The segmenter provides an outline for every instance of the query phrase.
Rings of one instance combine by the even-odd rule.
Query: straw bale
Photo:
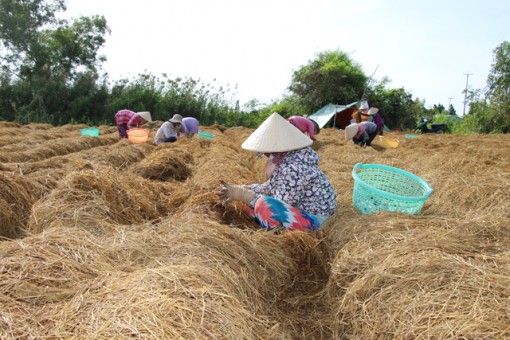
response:
[[[23,236],[26,228],[28,217],[33,201],[31,197],[25,188],[16,177],[10,177],[0,174],[0,237],[10,238],[11,239],[18,238]]]
[[[166,338],[291,338],[294,331],[288,320],[292,310],[277,310],[275,303],[297,284],[295,277],[297,272],[313,261],[324,262],[324,258],[317,247],[318,240],[305,233],[297,233],[292,237],[261,232],[252,234],[219,224],[198,219],[177,221],[170,218],[155,226],[148,225],[116,227],[113,234],[98,236],[76,229],[51,229],[17,242],[0,247],[0,273],[3,284],[0,290],[0,299],[5,307],[0,312],[0,335],[17,337],[100,338],[147,337]],[[315,279],[307,281],[311,286]]]
[[[103,247],[85,230],[70,229],[50,229],[38,235],[30,236],[20,240],[0,243],[1,282],[0,289],[0,296],[1,300],[12,299],[19,303],[30,305],[41,305],[60,301],[68,299],[83,289],[83,285],[86,281],[96,279],[102,270],[110,273],[113,269],[106,258],[101,256],[98,248]]]
[[[276,236],[263,232],[254,234],[246,233],[214,223],[195,219],[188,221],[169,219],[160,224],[153,232],[138,233],[126,231],[122,238],[123,244],[114,243],[109,258],[119,255],[118,248],[127,253],[131,245],[136,246],[140,242],[132,242],[143,237],[151,246],[133,256],[130,250],[128,259],[136,258],[138,270],[111,279],[112,288],[107,286],[108,300],[91,298],[85,300],[100,301],[101,305],[95,307],[80,319],[90,321],[92,312],[98,322],[94,322],[93,329],[101,330],[97,337],[125,337],[124,333],[110,333],[132,330],[136,336],[149,332],[161,338],[171,337],[175,334],[182,334],[183,338],[210,336],[221,338],[247,338],[260,337],[290,338],[292,328],[281,327],[288,324],[291,302],[287,302],[285,312],[275,308],[275,303],[303,282],[296,283],[294,279],[298,271],[307,267],[304,263],[315,261],[323,262],[322,254],[318,251],[316,239],[305,233],[296,233],[292,237],[285,235]],[[112,318],[123,321],[116,328],[109,325]],[[317,286],[316,281],[312,278],[306,281],[309,289]],[[153,258],[152,263],[138,263],[139,259]],[[129,304],[125,302],[125,292],[130,292]],[[89,291],[100,296],[105,296],[102,292]],[[87,334],[92,330],[88,328],[83,330]],[[315,315],[309,310],[311,319]],[[295,298],[292,303],[300,303]],[[152,269],[157,262],[161,264]]]
[[[253,133],[254,129],[252,129],[244,127],[233,127],[227,129],[223,132],[226,137],[230,138],[236,147],[237,149],[241,149],[240,147],[245,140]]]
[[[231,295],[224,287],[228,278],[224,275],[220,275],[212,269],[192,263],[182,263],[154,269],[148,269],[127,274],[118,274],[111,277],[105,284],[105,288],[86,292],[83,298],[85,302],[81,306],[72,325],[60,323],[54,327],[60,332],[55,335],[64,337],[79,334],[85,334],[90,338],[158,338],[162,339],[217,338],[229,338],[236,339],[266,337],[271,334],[270,321],[255,318],[236,297]]]
[[[26,150],[29,145],[35,146],[42,142],[53,139],[68,137],[68,133],[61,133],[49,132],[52,130],[45,130],[33,131],[21,128],[17,129],[10,129],[8,134],[4,134],[0,135],[0,145],[3,150],[12,152]]]
[[[157,121],[148,122],[144,122],[142,126],[142,128],[147,129],[153,131],[157,130],[164,122],[165,121],[161,121],[157,120]],[[169,119],[171,118],[170,116]]]
[[[2,307],[0,311],[0,338],[40,338],[50,333],[56,334],[52,328],[60,320],[72,319],[73,312],[65,309],[66,304],[75,297],[80,298],[86,291],[98,284],[114,270],[106,259],[99,256],[101,245],[86,232],[82,230],[72,229],[57,229],[19,240],[0,243],[0,303]]]
[[[80,152],[76,156],[81,158],[85,158],[94,164],[104,165],[113,167],[115,169],[124,169],[142,160],[154,150],[155,146],[149,143],[137,144],[131,143],[124,139],[112,145],[111,145],[94,148]]]
[[[501,282],[500,277],[509,274],[508,255],[498,258],[491,258],[489,265],[482,260],[472,260],[436,249],[427,249],[419,248],[394,255],[389,253],[383,262],[377,261],[366,271],[346,287],[346,291],[335,307],[336,314],[339,318],[336,322],[335,333],[339,336],[381,337],[404,338],[413,337],[456,338],[467,336],[476,338],[487,337],[499,337],[505,334],[509,322],[508,317],[501,319],[506,313],[506,307],[499,308],[510,296],[506,287]]]
[[[193,174],[189,164],[193,162],[193,156],[184,149],[178,147],[174,147],[170,144],[162,144],[157,147],[149,156],[131,167],[131,171],[145,178],[150,179],[164,181],[168,179],[174,179],[180,181],[184,181]]]
[[[54,126],[50,124],[44,123],[30,123],[22,126],[24,127],[21,128],[32,130],[48,130],[54,128]]]
[[[457,338],[465,336],[476,338],[508,335],[509,316],[500,305],[510,297],[510,292],[500,279],[510,274],[509,235],[499,246],[490,241],[484,241],[476,234],[467,234],[460,230],[448,230],[440,226],[422,226],[410,228],[404,224],[366,230],[346,244],[337,255],[332,265],[332,275],[328,284],[328,293],[332,306],[334,335],[340,337],[376,337],[407,338],[412,337]]]
[[[56,188],[60,180],[65,177],[66,173],[64,169],[54,169],[51,171],[46,171],[34,172],[19,178],[20,184],[26,189],[28,193],[32,198],[34,202],[40,199],[49,193],[55,188]]]
[[[65,131],[78,131],[83,128],[87,128],[90,127],[89,125],[85,124],[66,124],[61,126],[55,127],[55,129],[57,129]]]
[[[16,144],[16,148],[10,147],[3,147],[0,153],[0,161],[7,162],[24,162],[44,160],[45,159],[60,155],[64,155],[99,146],[112,144],[118,141],[117,137],[109,135],[111,136],[101,136],[96,138],[92,137],[71,137],[45,140],[45,142],[39,143],[35,147],[30,143],[23,144],[23,143]]]
[[[219,130],[217,131],[224,132],[227,128],[225,126],[218,124],[214,124],[209,127],[211,129]]]
[[[157,190],[147,181],[139,177],[127,176],[120,176],[111,168],[99,168],[72,172],[49,194],[40,200],[34,205],[28,228],[33,233],[38,233],[45,229],[53,226],[70,227],[76,226],[86,228],[90,230],[101,231],[103,227],[113,224],[125,224],[138,223],[157,218],[164,209],[158,200],[164,188]]]
[[[17,128],[21,127],[21,125],[15,122],[1,121],[0,122],[0,129],[9,128]]]

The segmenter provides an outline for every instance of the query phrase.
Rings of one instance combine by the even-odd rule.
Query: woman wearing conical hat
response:
[[[115,116],[115,122],[118,129],[119,138],[128,138],[127,131],[133,128],[138,128],[142,126],[143,121],[152,122],[151,116],[150,112],[146,111],[140,112],[136,112],[129,110],[125,109],[117,112]]]
[[[262,227],[270,230],[281,226],[286,230],[318,230],[323,224],[337,209],[336,191],[318,165],[320,159],[318,155],[310,146],[313,141],[277,113],[274,113],[256,129],[241,146],[245,149],[264,154],[273,160],[267,164],[273,164],[272,169],[266,169],[266,175],[268,179],[265,183],[242,186],[222,182],[217,196],[226,202],[230,200],[240,200],[247,203],[247,210],[258,222]]]

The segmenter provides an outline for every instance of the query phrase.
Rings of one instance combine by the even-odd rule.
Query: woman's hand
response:
[[[246,203],[250,203],[253,198],[256,194],[254,192],[241,185],[230,184],[220,179],[220,190],[216,194],[218,199],[222,200],[223,205],[226,205],[229,201],[234,200],[240,200]]]

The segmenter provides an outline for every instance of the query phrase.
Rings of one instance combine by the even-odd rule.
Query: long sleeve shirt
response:
[[[196,118],[190,117],[186,117],[182,119],[183,123],[184,133],[186,137],[191,133],[196,134],[198,134],[199,128],[199,122]]]
[[[269,196],[282,201],[292,206],[306,211],[314,215],[323,216],[330,216],[335,212],[337,207],[336,199],[337,193],[325,175],[320,169],[318,165],[320,157],[311,147],[306,147],[301,149],[288,152],[283,161],[275,167],[268,181],[262,184],[253,184],[248,187],[255,192],[254,199],[249,203],[253,207],[255,203],[262,195]]]
[[[371,122],[360,122],[362,123],[358,123],[359,127],[358,133],[354,136],[353,141],[357,143],[358,142],[368,143],[370,140],[371,142],[369,134],[373,134],[376,133],[377,129],[377,125],[375,123]]]
[[[128,128],[129,129],[133,129],[131,128],[136,127],[138,128],[142,125],[143,119],[142,117],[141,117],[135,112],[128,110],[121,110],[116,113],[115,118],[116,125],[118,126],[122,124],[127,124]]]
[[[160,127],[157,131],[154,141],[155,144],[160,144],[168,141],[170,137],[173,137],[178,138],[178,134],[181,129],[180,125],[177,130],[172,123],[168,121],[165,121]]]
[[[379,129],[384,128],[384,121],[379,113],[375,113],[377,114],[373,115],[373,123],[375,123]]]
[[[310,139],[314,140],[315,142],[314,126],[313,122],[306,118],[299,116],[293,116],[288,118],[288,121],[292,123],[294,125],[302,132],[309,135]]]

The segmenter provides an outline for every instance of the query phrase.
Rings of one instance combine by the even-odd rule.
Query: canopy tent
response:
[[[342,105],[328,104],[320,109],[316,112],[308,117],[310,119],[315,120],[321,129],[328,124],[332,119],[332,127],[338,127],[344,129],[350,122],[353,113],[358,110],[362,103],[362,101],[358,101],[346,105]]]

